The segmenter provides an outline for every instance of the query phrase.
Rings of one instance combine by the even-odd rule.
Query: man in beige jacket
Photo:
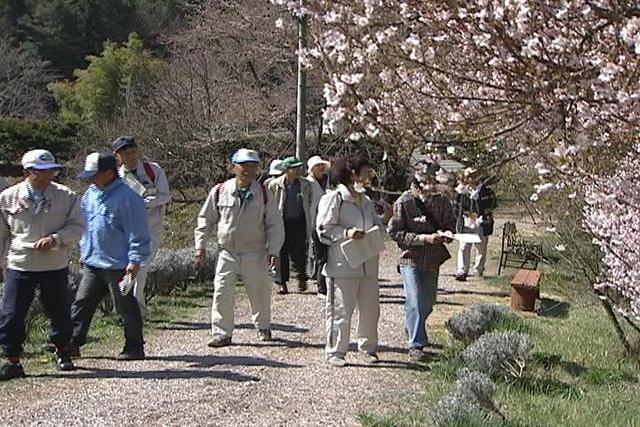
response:
[[[136,285],[133,291],[140,308],[141,315],[144,319],[147,314],[146,300],[144,291],[150,267],[156,256],[164,238],[165,231],[164,222],[166,206],[171,201],[171,195],[167,178],[165,172],[157,163],[149,161],[143,158],[133,137],[129,136],[121,136],[112,142],[112,149],[120,164],[118,171],[120,176],[131,189],[143,198],[147,214],[149,233],[151,238],[150,247],[150,255],[141,266],[136,279]]]
[[[279,285],[278,294],[288,294],[287,282],[290,276],[290,257],[297,272],[298,284],[298,289],[301,293],[307,290],[307,256],[308,240],[311,235],[312,214],[311,210],[312,202],[312,188],[310,183],[302,177],[303,172],[302,167],[304,163],[295,157],[289,157],[284,159],[281,166],[285,173],[269,182],[269,189],[273,192],[284,223],[285,237],[284,243],[280,252],[280,261],[276,268],[275,282]]]
[[[27,152],[22,158],[25,180],[4,190],[0,195],[0,242],[2,267],[6,267],[4,296],[0,316],[0,347],[7,361],[0,369],[0,381],[25,376],[20,360],[25,338],[25,319],[37,288],[40,292],[40,300],[51,322],[50,338],[56,358],[56,365],[59,370],[75,370],[67,348],[71,337],[71,296],[68,283],[69,251],[78,242],[83,232],[83,222],[78,196],[68,188],[52,181],[61,167],[49,151],[38,149]]]
[[[268,341],[272,339],[270,326],[271,312],[271,290],[267,267],[275,266],[284,238],[284,230],[281,215],[277,208],[276,200],[269,190],[256,181],[260,159],[256,150],[238,149],[231,158],[233,172],[236,177],[214,187],[209,194],[198,216],[195,237],[196,261],[202,264],[206,258],[207,239],[216,233],[219,251],[214,282],[214,291],[212,309],[212,338],[208,344],[211,348],[230,345],[234,326],[234,292],[238,277],[241,277],[249,297],[253,322],[258,332],[258,340]]]

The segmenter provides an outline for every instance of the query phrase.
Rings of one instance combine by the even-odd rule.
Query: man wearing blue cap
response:
[[[0,248],[4,249],[0,258],[2,267],[6,268],[4,296],[0,317],[0,347],[7,361],[0,369],[0,380],[7,380],[26,376],[20,361],[25,336],[25,319],[37,287],[40,291],[40,300],[51,322],[50,340],[56,359],[56,365],[59,370],[75,370],[67,348],[71,334],[70,308],[71,297],[68,285],[69,248],[76,244],[83,232],[83,225],[79,199],[75,193],[68,188],[52,181],[61,167],[49,151],[38,149],[27,152],[22,158],[25,180],[3,191],[0,195]]]
[[[117,356],[117,360],[139,360],[145,358],[141,314],[137,301],[132,292],[136,277],[142,264],[149,255],[150,238],[148,230],[146,210],[143,199],[127,186],[119,176],[117,161],[113,154],[92,153],[87,156],[84,169],[78,176],[91,182],[82,198],[81,207],[86,225],[86,230],[80,242],[81,260],[83,267],[83,274],[72,309],[73,334],[71,342],[71,351],[79,355],[79,347],[85,344],[89,328],[98,303],[111,292],[116,310],[124,322],[125,343],[123,351]]]
[[[260,159],[256,151],[247,149],[238,149],[231,158],[231,169],[235,177],[215,186],[209,194],[198,215],[195,236],[196,262],[205,263],[207,240],[215,234],[219,250],[214,285],[214,291],[212,309],[212,338],[207,345],[211,347],[230,346],[234,327],[234,292],[238,277],[241,277],[249,297],[253,322],[260,341],[268,341],[272,339],[270,326],[271,316],[271,290],[267,267],[272,267],[276,264],[278,255],[284,240],[284,229],[282,219],[272,194],[268,189],[256,181]]]
[[[143,198],[147,212],[149,231],[151,239],[150,248],[150,255],[142,265],[137,276],[137,285],[134,289],[134,295],[138,302],[143,319],[147,311],[144,291],[149,268],[161,246],[164,235],[164,226],[165,208],[171,198],[168,181],[164,170],[156,163],[142,158],[135,139],[130,136],[121,136],[112,142],[112,150],[120,164],[119,171],[120,176],[128,186]]]

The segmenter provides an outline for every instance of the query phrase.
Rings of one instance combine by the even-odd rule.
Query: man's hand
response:
[[[444,241],[444,237],[438,234],[439,233],[434,233],[432,234],[422,234],[421,237],[424,242],[428,244],[432,244],[439,243]]]
[[[195,255],[195,260],[198,265],[204,265],[206,261],[206,250],[204,249],[197,249]]]
[[[47,251],[54,247],[56,245],[56,241],[50,236],[39,239],[34,245],[34,249],[40,250]]]
[[[393,209],[392,205],[391,205],[383,199],[382,198],[379,202],[383,209],[382,220],[384,224],[387,224],[392,217],[393,215]]]
[[[364,231],[356,228],[351,228],[347,230],[347,237],[351,239],[360,240],[358,239],[363,239],[365,235]]]
[[[274,255],[269,255],[267,258],[267,265],[270,269],[271,268],[275,267],[278,261],[278,257]]]
[[[141,264],[129,263],[126,268],[125,273],[126,274],[130,274],[132,279],[135,279],[140,269]]]

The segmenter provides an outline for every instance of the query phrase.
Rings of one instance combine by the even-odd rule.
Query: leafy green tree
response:
[[[182,18],[196,8],[200,0],[0,0],[0,35],[12,39],[21,44],[27,44],[33,51],[52,63],[53,67],[65,77],[71,76],[74,69],[86,67],[85,56],[100,52],[105,41],[124,42],[132,31],[141,34],[144,39],[151,41],[156,49],[162,49],[156,38],[159,34],[171,31],[184,22]]]
[[[50,84],[49,88],[53,94],[60,108],[61,116],[66,119],[87,121],[96,123],[107,120],[117,114],[126,113],[144,94],[147,87],[157,75],[161,68],[163,63],[144,48],[142,39],[133,32],[125,45],[107,42],[102,53],[97,56],[87,56],[89,66],[85,69],[78,69],[74,71],[75,81],[64,80]]]
[[[77,125],[58,121],[44,120],[23,120],[12,118],[0,117],[0,164],[18,164],[21,157],[27,150],[38,148],[50,150],[59,160],[67,160],[73,155],[73,141],[78,131]]]

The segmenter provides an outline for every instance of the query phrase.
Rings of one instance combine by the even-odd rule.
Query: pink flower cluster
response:
[[[333,130],[348,129],[354,133],[353,138],[378,137],[390,145],[404,144],[411,147],[446,138],[469,143],[484,143],[499,139],[508,140],[510,151],[525,157],[534,152],[564,179],[579,167],[581,153],[628,143],[635,138],[640,127],[640,80],[637,74],[640,31],[636,1],[518,0],[439,1],[375,0],[342,1],[328,0],[305,0],[302,9],[298,1],[271,0],[310,17],[313,43],[305,54],[325,69],[325,123]]]
[[[640,186],[640,147],[636,147],[627,156],[612,176],[600,179],[588,187],[586,194],[586,204],[584,210],[584,224],[594,235],[594,242],[600,249],[602,256],[602,270],[595,288],[617,305],[617,309],[627,316],[640,320],[640,246]]]

